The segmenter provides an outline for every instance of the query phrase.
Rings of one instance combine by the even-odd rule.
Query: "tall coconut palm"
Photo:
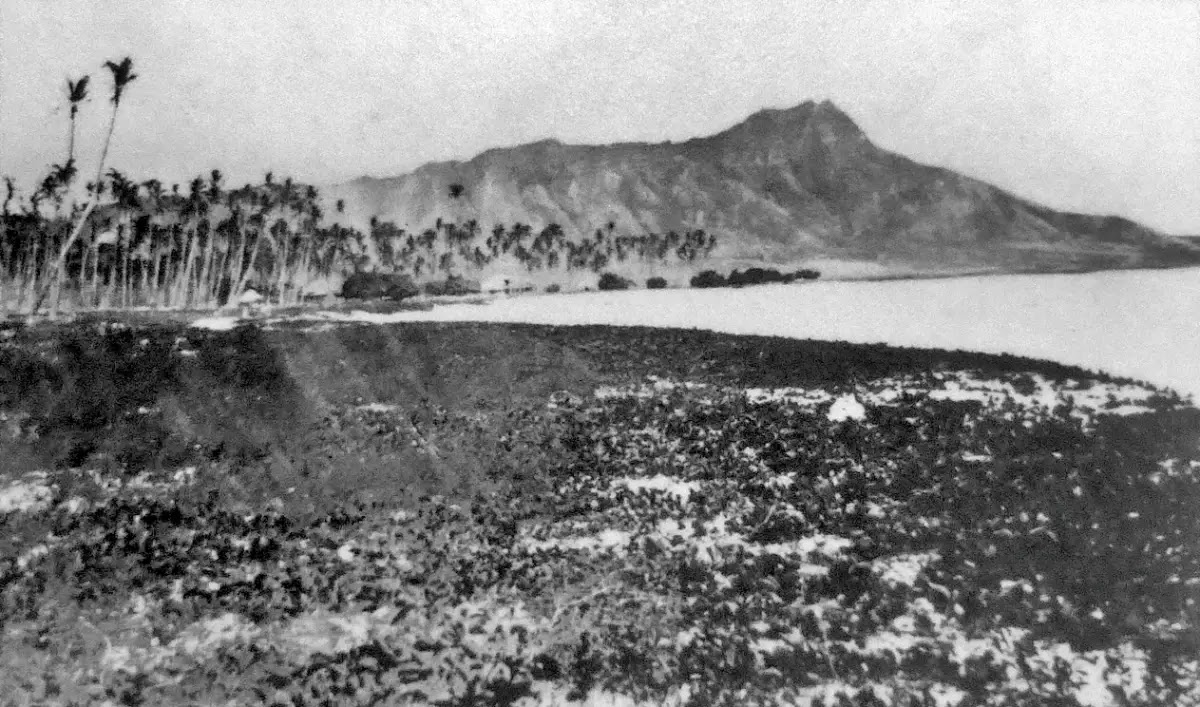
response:
[[[307,287],[311,279],[310,267],[312,257],[316,244],[318,225],[321,221],[323,213],[318,203],[318,191],[310,185],[307,189],[302,207],[303,211],[299,234],[300,241],[292,278],[294,302],[300,303],[303,299]]]
[[[247,199],[253,199],[256,191],[248,186],[237,192],[228,194],[227,203],[230,213],[225,225],[227,236],[227,252],[218,276],[217,289],[218,305],[223,297],[229,303],[232,291],[238,281],[245,257],[248,226],[246,219],[245,203]]]
[[[207,300],[210,289],[210,281],[218,237],[224,236],[224,229],[210,227],[203,254],[199,273],[198,290],[202,300]],[[221,194],[221,185],[222,175],[220,170],[211,170],[209,185],[206,195],[210,207],[215,207],[219,205]]]
[[[186,308],[193,303],[193,279],[201,235],[207,235],[207,225],[208,205],[203,180],[198,177],[192,180],[189,195],[183,207],[182,212],[189,226],[188,230],[189,238],[183,253],[182,274],[176,283],[176,300]]]
[[[274,281],[279,305],[284,304],[285,281],[287,274],[288,255],[293,233],[292,225],[288,217],[293,213],[298,213],[297,194],[292,177],[287,177],[284,182],[278,204],[281,214],[277,227],[282,221],[282,229],[273,227],[271,232],[275,239],[273,243],[275,256],[273,266]]]
[[[148,277],[149,287],[145,294],[149,297],[149,302],[155,306],[160,305],[158,284],[163,257],[163,250],[167,240],[166,231],[162,222],[164,207],[165,192],[161,181],[154,179],[149,179],[141,183],[147,197],[143,202],[144,208],[150,218],[149,267],[149,271],[143,273]]]
[[[74,152],[76,133],[76,120],[80,105],[87,97],[88,87],[90,76],[86,75],[75,81],[67,79],[68,93],[70,128],[67,157],[67,164],[74,165]]]
[[[111,193],[115,201],[118,217],[117,233],[121,259],[121,302],[126,307],[132,305],[130,272],[135,244],[135,235],[133,225],[133,215],[141,209],[137,185],[116,169],[109,171]]]
[[[259,204],[259,210],[247,219],[247,225],[251,230],[255,240],[249,245],[249,257],[244,267],[239,263],[238,267],[239,275],[231,292],[229,301],[237,302],[245,291],[256,271],[258,254],[268,229],[274,229],[276,225],[269,225],[269,216],[274,203],[270,195],[265,194]]]
[[[32,315],[36,313],[45,299],[53,291],[50,314],[52,318],[56,315],[62,270],[69,252],[82,233],[88,220],[98,204],[100,191],[97,187],[69,236],[62,245],[46,283],[41,290],[33,304]],[[98,186],[102,181],[105,163],[113,134],[121,100],[128,85],[138,77],[132,70],[132,60],[126,56],[120,63],[106,61],[105,66],[111,73],[113,84],[113,91],[110,101],[112,105],[111,115],[96,174],[95,182]]]

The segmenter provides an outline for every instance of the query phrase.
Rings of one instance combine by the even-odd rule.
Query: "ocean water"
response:
[[[1066,274],[989,276],[897,281],[835,281],[716,290],[642,290],[501,298],[484,305],[459,304],[435,307],[432,311],[358,317],[370,321],[488,321],[556,324],[606,324],[698,328],[724,332],[1007,353],[1053,360],[1150,382],[1200,399],[1200,268]]]

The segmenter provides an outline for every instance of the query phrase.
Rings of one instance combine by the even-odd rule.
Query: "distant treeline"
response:
[[[420,285],[412,276],[402,272],[359,272],[347,278],[341,290],[341,296],[348,299],[368,299],[385,298],[398,301],[423,293],[435,296],[460,296],[480,293],[484,291],[479,281],[451,274],[442,279],[430,280]],[[690,285],[697,288],[720,287],[734,287],[770,283],[790,283],[799,280],[815,280],[821,275],[817,270],[804,269],[791,273],[783,273],[777,270],[753,267],[744,271],[734,270],[726,277],[713,270],[706,270],[691,278]],[[629,290],[638,287],[636,280],[606,270],[599,277],[595,288],[601,291]],[[534,287],[526,283],[512,283],[505,279],[502,292],[532,292]],[[668,287],[668,281],[660,276],[652,276],[645,281],[645,289],[663,289]],[[561,285],[553,283],[544,288],[547,293],[561,292]]]
[[[751,267],[744,271],[734,270],[726,277],[713,270],[705,270],[690,279],[691,286],[697,288],[732,287],[772,283],[790,283],[799,280],[814,280],[820,277],[820,271],[809,269],[803,269],[790,273],[784,273],[774,269]]]
[[[799,280],[815,280],[821,275],[817,270],[804,269],[791,273],[783,273],[777,270],[754,267],[745,271],[733,270],[727,278],[714,270],[705,270],[690,279],[690,285],[695,288],[730,287],[771,283],[789,283]],[[604,272],[598,282],[598,289],[604,291],[633,289],[637,285],[634,281],[611,272]],[[662,289],[668,286],[667,279],[656,276],[646,280],[646,289]]]
[[[487,233],[474,219],[459,225],[439,219],[434,227],[419,233],[410,233],[392,223],[372,219],[369,232],[382,269],[391,272],[407,272],[418,278],[467,272],[482,272],[501,259],[510,258],[527,271],[587,271],[599,273],[608,267],[626,263],[689,264],[709,257],[717,244],[717,238],[701,229],[632,235],[617,233],[612,222],[586,239],[570,240],[559,224],[552,223],[537,231],[527,224],[496,225]]]

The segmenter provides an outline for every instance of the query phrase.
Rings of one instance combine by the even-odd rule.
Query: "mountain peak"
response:
[[[866,135],[850,116],[829,99],[818,102],[809,100],[789,108],[769,108],[757,111],[738,124],[718,135],[735,137],[739,140],[756,140],[778,136],[797,139],[806,133],[819,135],[826,142],[846,141],[850,143],[856,143],[866,140]]]
[[[813,101],[809,100],[789,108],[765,108],[753,113],[735,127],[746,126],[753,128],[778,128],[786,126],[797,126],[801,127],[808,122],[817,106]]]
[[[537,229],[556,222],[570,238],[584,238],[609,221],[625,233],[700,230],[721,234],[729,257],[803,258],[825,255],[893,259],[897,261],[1021,269],[1089,268],[1200,261],[1200,248],[1171,241],[1129,221],[1055,212],[944,169],[920,164],[875,147],[851,117],[830,99],[759,111],[716,135],[675,143],[626,143],[599,146],[567,145],[552,139],[486,152],[466,163],[436,163],[395,179],[344,184],[347,211],[363,222],[373,215],[417,230],[451,213],[485,223],[525,222]],[[461,183],[473,199],[468,206],[447,196],[447,182]]]
[[[827,126],[837,138],[866,139],[865,134],[852,118],[830,100],[826,99],[817,104],[812,114],[811,121],[817,126]]]

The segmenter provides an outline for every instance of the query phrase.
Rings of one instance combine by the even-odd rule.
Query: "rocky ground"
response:
[[[14,704],[554,704],[1155,705],[1200,703],[1200,552],[1200,413],[1169,392],[1045,362],[973,354],[645,329],[468,325],[237,327],[227,331],[96,323],[10,332],[0,349],[4,463],[0,483],[0,683]]]

